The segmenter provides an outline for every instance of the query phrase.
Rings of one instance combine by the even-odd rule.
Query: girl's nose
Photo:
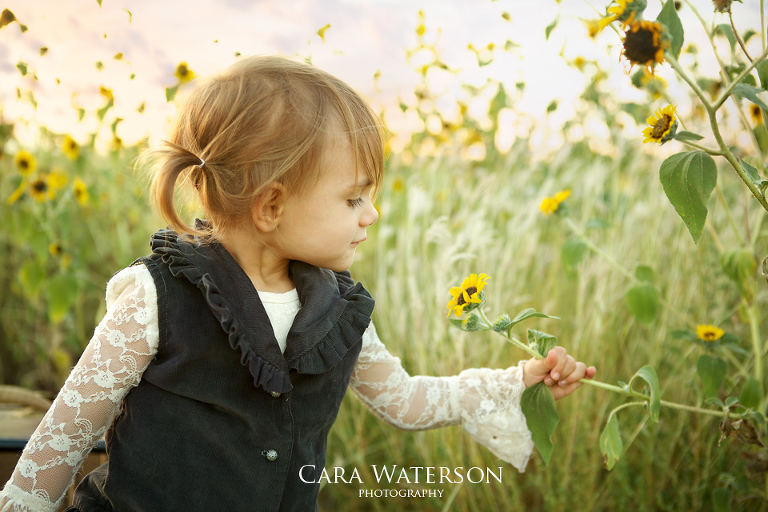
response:
[[[363,228],[373,224],[378,220],[379,216],[378,212],[374,205],[372,201],[366,201],[365,210],[361,216],[360,220],[360,224]]]

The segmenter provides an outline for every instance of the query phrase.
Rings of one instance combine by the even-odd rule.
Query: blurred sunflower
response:
[[[70,160],[74,160],[78,158],[79,154],[79,145],[70,135],[66,135],[62,145],[62,149],[64,153]]]
[[[39,202],[41,202],[55,198],[55,193],[48,183],[47,176],[41,175],[29,183],[29,193],[32,198]]]
[[[731,11],[731,5],[733,0],[713,0],[713,4],[716,12],[725,13]]]
[[[627,25],[640,18],[647,5],[647,0],[616,0],[616,4],[607,9],[608,16],[607,16],[598,21],[598,32],[614,21],[620,21],[623,25]]]
[[[175,75],[181,84],[185,84],[195,78],[195,74],[188,66],[186,62],[180,62],[176,68]]]
[[[54,242],[50,244],[48,248],[49,252],[52,256],[57,257],[61,256],[63,252],[63,248],[60,242]]]
[[[552,197],[548,197],[542,200],[539,208],[547,217],[559,210],[560,204],[564,202],[569,196],[571,192],[570,189],[566,189],[557,193]]]
[[[712,325],[700,324],[702,325],[697,325],[696,334],[698,338],[705,341],[710,342],[716,341],[724,335],[724,330]]]
[[[479,295],[490,277],[485,274],[472,274],[463,280],[461,287],[451,287],[450,292],[453,297],[446,307],[450,310],[448,316],[453,312],[458,318],[462,315],[464,308],[471,304],[479,304],[482,302]]]
[[[87,187],[83,181],[79,178],[75,178],[73,185],[73,192],[74,196],[80,205],[83,206],[87,204],[89,199],[89,195]]]
[[[623,56],[633,65],[638,64],[647,68],[652,72],[655,65],[664,62],[664,52],[671,47],[671,39],[665,26],[659,22],[647,21],[633,21],[627,30],[623,42]]]
[[[19,150],[15,157],[15,164],[19,171],[22,176],[28,176],[34,172],[36,168],[36,161],[33,155],[28,152],[24,150]]]
[[[658,110],[656,114],[651,116],[647,119],[648,127],[643,130],[644,139],[642,143],[653,142],[663,144],[673,138],[677,130],[676,109],[676,105],[669,105]]]
[[[761,107],[755,104],[751,104],[749,108],[750,117],[755,127],[760,126],[763,122],[762,110]]]

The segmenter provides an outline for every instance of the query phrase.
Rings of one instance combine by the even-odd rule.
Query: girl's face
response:
[[[277,232],[280,251],[287,259],[298,260],[323,268],[339,271],[347,270],[353,264],[356,247],[366,239],[366,228],[378,220],[378,214],[372,203],[372,185],[362,171],[356,174],[354,155],[348,142],[338,137],[327,149],[323,161],[320,179],[309,192],[302,194],[290,194],[286,201]]]

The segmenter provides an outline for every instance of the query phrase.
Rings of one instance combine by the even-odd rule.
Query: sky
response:
[[[103,86],[115,91],[114,114],[123,118],[118,133],[129,144],[147,135],[160,139],[174,108],[165,102],[165,88],[175,84],[174,69],[183,60],[197,76],[218,72],[236,60],[236,54],[280,53],[311,58],[313,63],[347,81],[377,108],[391,112],[386,119],[394,131],[405,130],[410,120],[396,109],[400,101],[411,104],[418,75],[406,59],[407,49],[416,47],[420,10],[424,11],[425,40],[435,44],[445,62],[462,70],[459,77],[447,77],[435,85],[448,104],[464,94],[457,83],[481,84],[490,76],[512,87],[521,80],[526,82],[526,92],[514,109],[519,113],[539,120],[552,100],[560,101],[560,122],[573,112],[569,105],[583,89],[584,77],[565,61],[580,56],[599,59],[630,97],[638,92],[627,87],[626,64],[620,61],[620,36],[608,28],[594,40],[587,37],[584,20],[597,18],[609,3],[576,0],[525,2],[521,0],[214,0],[104,0],[100,6],[97,0],[7,0],[0,7],[9,8],[28,29],[23,34],[16,22],[0,30],[0,100],[5,118],[36,119],[54,131],[82,138],[98,124],[92,113],[79,123],[73,105],[93,112],[105,102],[98,89]],[[493,64],[480,68],[468,44],[481,48],[492,42],[500,49],[508,39],[517,45],[509,52],[496,50]],[[15,97],[17,86],[32,87],[38,104],[36,112]],[[736,14],[737,21],[756,19],[758,0],[747,0]],[[692,16],[683,7],[684,26],[694,28],[687,40],[701,39],[701,27],[684,18]],[[711,1],[692,0],[704,16],[712,17]],[[23,61],[38,78],[21,77],[16,65]],[[646,17],[653,18],[661,4],[650,0]],[[546,39],[545,28],[557,18],[558,24]],[[317,31],[330,23],[323,40]],[[135,111],[144,102],[144,113]],[[40,56],[40,47],[49,48]]]

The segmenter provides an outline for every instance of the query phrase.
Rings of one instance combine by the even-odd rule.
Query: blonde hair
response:
[[[383,125],[367,103],[348,85],[332,75],[306,63],[279,56],[252,56],[241,59],[222,73],[199,81],[184,99],[164,144],[144,156],[152,162],[151,200],[170,225],[179,234],[216,237],[235,225],[248,213],[255,200],[269,183],[278,182],[292,192],[302,193],[308,191],[320,176],[322,158],[334,135],[346,134],[358,165],[376,188],[381,182],[384,165]],[[213,233],[202,232],[184,222],[178,212],[173,198],[179,181],[189,181],[197,191],[205,214],[213,226]]]

